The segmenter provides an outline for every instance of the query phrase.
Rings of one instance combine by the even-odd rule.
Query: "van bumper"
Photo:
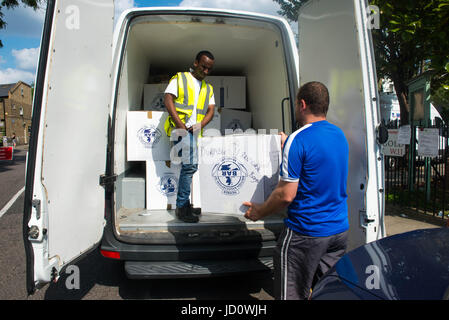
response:
[[[272,257],[276,244],[276,240],[266,241],[258,241],[215,244],[187,244],[183,245],[171,244],[163,245],[165,244],[140,244],[126,243],[118,240],[113,234],[111,228],[105,228],[101,246],[102,251],[116,252],[120,254],[119,260],[130,261],[150,261],[154,262],[169,261],[220,261],[257,259],[267,257]]]

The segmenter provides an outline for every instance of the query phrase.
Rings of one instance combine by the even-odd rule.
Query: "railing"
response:
[[[424,213],[444,219],[448,217],[449,213],[449,146],[448,148],[449,125],[438,121],[426,125],[422,123],[410,126],[410,144],[404,146],[392,143],[397,149],[392,151],[398,155],[385,155],[385,185],[386,191],[385,196],[386,202],[401,206],[412,208]],[[418,149],[419,146],[417,137],[424,128],[433,128],[438,130],[438,151],[436,156],[430,157],[418,156]],[[389,130],[399,129],[400,125],[398,122],[393,122],[386,125]]]

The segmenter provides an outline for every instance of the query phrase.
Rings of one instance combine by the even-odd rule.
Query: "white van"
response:
[[[123,12],[113,35],[113,0],[57,0],[48,2],[40,54],[33,107],[33,123],[27,167],[24,221],[24,237],[27,261],[27,288],[30,293],[47,282],[57,280],[63,269],[100,245],[103,256],[125,261],[125,270],[129,278],[152,278],[208,276],[255,270],[269,270],[272,266],[272,253],[283,224],[282,212],[258,222],[248,221],[240,215],[203,214],[198,224],[187,224],[175,219],[174,210],[166,210],[156,215],[142,215],[143,208],[122,208],[118,199],[118,190],[126,177],[133,177],[146,183],[144,165],[126,160],[126,113],[131,110],[142,110],[143,86],[151,75],[170,74],[187,70],[199,50],[210,50],[215,56],[214,76],[246,76],[247,108],[251,111],[254,129],[276,129],[290,133],[296,130],[294,111],[295,95],[300,84],[314,80],[321,81],[329,88],[331,100],[328,119],[345,131],[350,150],[348,190],[350,228],[349,247],[353,248],[384,236],[383,160],[376,134],[380,120],[374,59],[364,0],[331,0],[311,1],[303,7],[299,17],[299,40],[295,37],[287,22],[279,17],[228,10],[188,8],[138,8]]]

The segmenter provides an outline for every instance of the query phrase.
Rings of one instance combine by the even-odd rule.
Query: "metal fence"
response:
[[[386,202],[415,209],[421,212],[445,219],[449,214],[449,146],[448,148],[449,124],[444,124],[441,120],[436,122],[424,124],[410,125],[410,144],[406,145],[400,145],[391,141],[388,143],[397,149],[391,149],[390,155],[385,155],[385,196]],[[438,130],[438,151],[436,156],[429,157],[419,156],[418,150],[419,146],[419,134],[425,128],[434,128]],[[388,123],[387,127],[392,134],[393,139],[400,126],[399,121]],[[436,130],[432,131],[436,134]]]

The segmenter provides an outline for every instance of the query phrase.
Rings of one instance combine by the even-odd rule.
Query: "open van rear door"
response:
[[[380,152],[380,146],[376,140],[376,129],[380,122],[379,113],[376,73],[371,34],[371,28],[375,27],[376,17],[369,9],[365,0],[311,0],[301,7],[298,18],[299,68],[300,85],[310,81],[320,81],[328,87],[330,95],[330,102],[328,120],[338,126],[344,131],[349,144],[349,153],[348,202],[350,227],[348,249],[350,249],[385,236],[383,216],[384,207],[383,186],[383,158]]]
[[[114,12],[113,0],[48,0],[43,31],[33,105],[33,123],[27,167],[23,229],[27,263],[27,289],[30,294],[39,286],[53,280],[57,280],[62,269],[70,263],[95,247],[101,240],[105,222],[104,218],[105,190],[99,183],[99,177],[105,172],[109,107],[111,92],[112,37]]]

